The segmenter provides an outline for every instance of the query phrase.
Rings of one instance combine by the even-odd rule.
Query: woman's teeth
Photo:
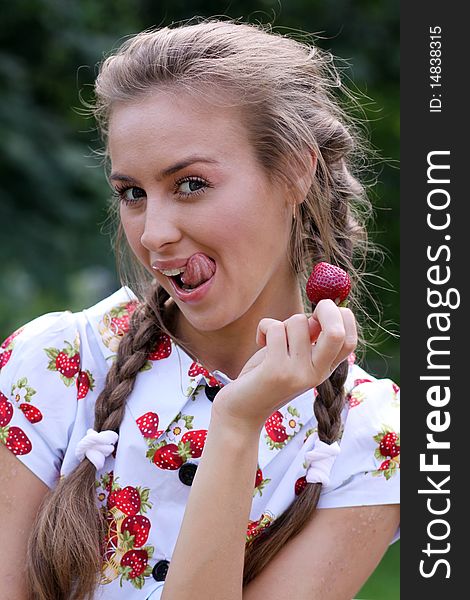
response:
[[[165,270],[160,270],[161,272],[162,273],[167,276],[175,276],[185,272],[185,267],[182,268],[180,268]]]

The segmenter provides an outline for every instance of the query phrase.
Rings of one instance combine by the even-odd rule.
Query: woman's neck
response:
[[[185,350],[194,360],[199,362],[210,371],[218,370],[225,374],[231,379],[237,378],[243,367],[249,359],[259,348],[256,343],[256,332],[259,321],[263,318],[268,317],[283,321],[295,314],[304,312],[300,288],[297,287],[289,299],[284,297],[278,304],[248,311],[240,318],[221,329],[210,331],[200,331],[194,328],[183,316],[173,301],[169,301],[168,312],[168,328],[182,344]]]

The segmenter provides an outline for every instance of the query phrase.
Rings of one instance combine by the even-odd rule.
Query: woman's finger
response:
[[[283,322],[275,319],[267,318],[263,318],[258,324],[256,340],[261,347],[266,346],[267,350],[267,355],[274,356],[276,360],[284,360],[288,357],[286,329]]]
[[[306,361],[310,359],[312,342],[310,336],[308,317],[304,314],[300,313],[293,315],[284,322],[286,330],[288,346],[288,352],[290,357],[296,359]]]
[[[329,300],[321,300],[317,305],[315,309],[314,314],[321,327],[321,332],[316,343],[312,348],[311,353],[311,358],[314,368],[320,377],[326,378],[331,372],[331,368],[343,348],[346,334],[342,313],[333,301]]]
[[[355,316],[349,308],[339,308],[343,321],[345,331],[344,344],[333,362],[331,372],[335,370],[339,364],[343,362],[357,346],[357,328]]]

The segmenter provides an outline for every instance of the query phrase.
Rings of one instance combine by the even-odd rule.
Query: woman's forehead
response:
[[[193,155],[208,156],[222,160],[250,150],[247,132],[243,123],[240,109],[232,106],[215,106],[213,103],[198,99],[189,94],[177,94],[158,91],[136,100],[116,103],[113,107],[110,116],[108,134],[108,143],[110,156],[113,163],[119,163],[125,156],[126,162],[133,158],[141,160],[144,154],[154,153],[175,158]]]

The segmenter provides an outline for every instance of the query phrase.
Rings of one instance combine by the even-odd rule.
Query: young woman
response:
[[[122,238],[133,256],[137,276],[108,298],[83,311],[44,314],[15,332],[1,346],[0,400],[0,510],[3,518],[0,569],[2,585],[14,599],[245,599],[348,600],[355,595],[397,536],[399,491],[398,389],[391,381],[374,379],[353,362],[358,332],[353,312],[324,299],[312,308],[304,296],[305,283],[313,265],[324,260],[346,269],[354,280],[350,306],[359,314],[360,263],[367,236],[358,216],[368,207],[365,191],[350,169],[358,149],[355,133],[329,90],[337,84],[328,53],[251,25],[209,20],[195,24],[146,31],[130,39],[100,64],[93,111],[103,134]]]

